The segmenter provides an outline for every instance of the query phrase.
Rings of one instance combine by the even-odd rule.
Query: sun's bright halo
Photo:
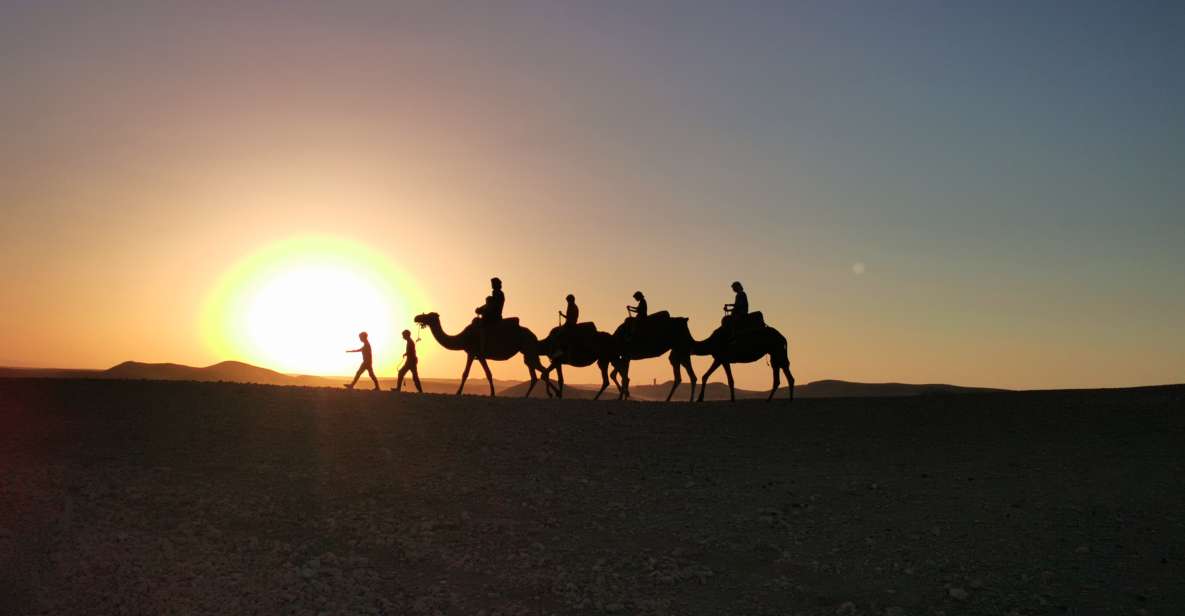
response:
[[[397,351],[399,332],[410,324],[412,306],[423,306],[421,294],[413,283],[382,255],[360,244],[336,238],[304,237],[279,242],[245,258],[223,277],[206,309],[203,327],[207,341],[222,358],[236,359],[288,373],[319,374],[351,374],[361,358],[356,354],[344,354],[346,349],[359,347],[358,333],[366,330],[375,349],[376,369],[383,372],[392,370],[401,351]]]

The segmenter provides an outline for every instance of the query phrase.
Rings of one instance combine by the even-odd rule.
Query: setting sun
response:
[[[404,323],[409,323],[413,306],[420,303],[418,289],[384,257],[360,244],[332,238],[313,237],[282,241],[246,258],[228,273],[215,291],[204,315],[205,338],[222,356],[238,358],[284,372],[312,374],[346,374],[358,360],[343,353],[344,349],[356,347],[358,332],[369,332],[381,369],[397,355],[390,352]]]

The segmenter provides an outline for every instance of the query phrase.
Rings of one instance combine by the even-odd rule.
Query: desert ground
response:
[[[750,614],[1176,614],[1185,610],[1185,386],[1114,390],[1003,393],[700,404],[464,397],[220,383],[0,378],[0,613],[5,614]]]

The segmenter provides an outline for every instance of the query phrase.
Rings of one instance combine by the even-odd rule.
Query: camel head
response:
[[[439,324],[440,318],[438,313],[432,312],[418,315],[412,320],[422,328],[427,327],[434,323]]]

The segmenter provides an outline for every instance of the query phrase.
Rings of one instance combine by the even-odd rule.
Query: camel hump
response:
[[[594,322],[583,322],[577,324],[577,328],[583,332],[588,333],[596,333],[596,327]]]
[[[669,311],[663,310],[651,314],[646,318],[653,319],[667,319],[671,317]]]
[[[517,327],[520,323],[519,317],[507,317],[502,319],[502,324],[506,326],[512,326]]]
[[[763,315],[759,310],[748,314],[732,316],[733,315],[725,315],[721,320],[721,327],[727,327],[731,325],[735,327],[737,331],[744,331],[760,329],[766,327]]]

